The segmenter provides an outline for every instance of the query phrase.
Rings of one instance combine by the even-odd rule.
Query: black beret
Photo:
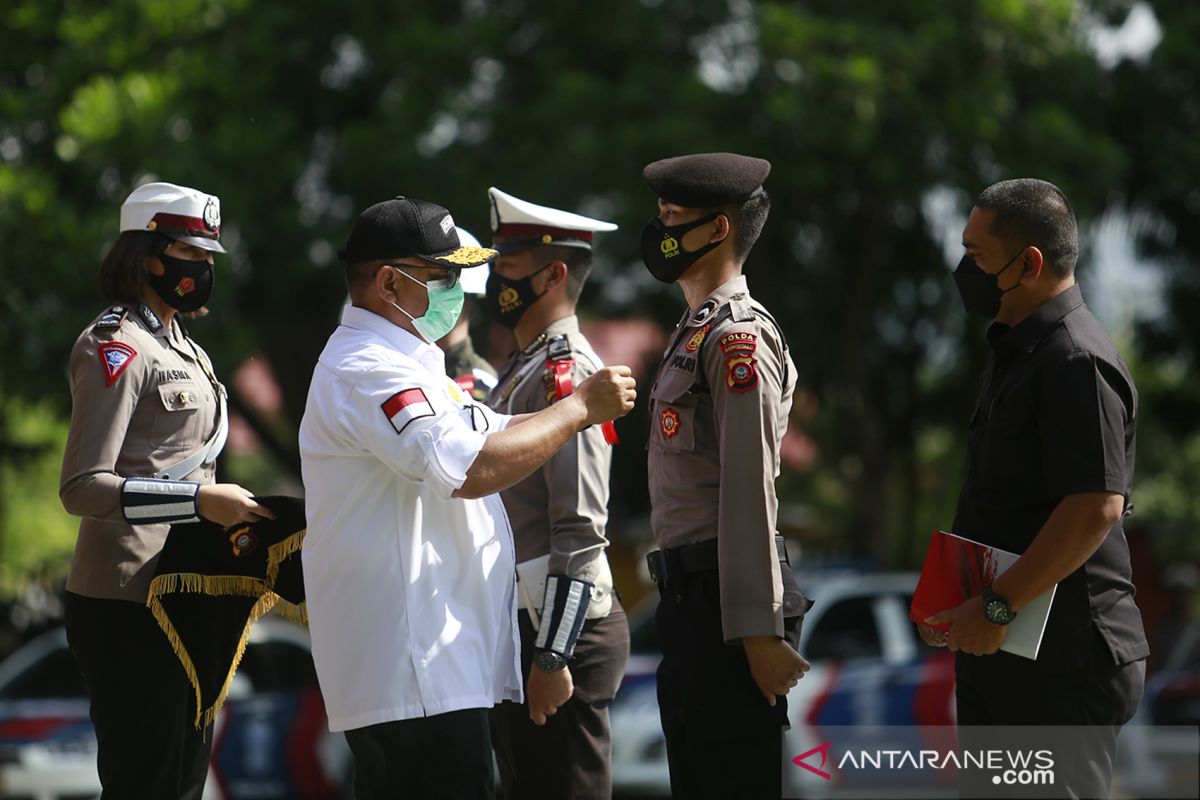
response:
[[[649,186],[662,200],[689,208],[710,208],[744,201],[760,190],[770,171],[771,165],[767,160],[730,153],[704,153],[669,158],[653,162],[644,168],[643,176]]]

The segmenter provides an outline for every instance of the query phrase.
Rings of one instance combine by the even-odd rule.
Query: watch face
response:
[[[1010,620],[1010,615],[1004,603],[998,600],[992,600],[987,604],[986,611],[986,616],[992,621],[996,623],[1003,623]]]
[[[567,661],[559,655],[549,651],[539,652],[536,658],[536,664],[542,671],[551,672],[561,669]]]

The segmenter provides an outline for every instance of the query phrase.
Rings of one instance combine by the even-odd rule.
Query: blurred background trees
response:
[[[94,272],[117,232],[117,206],[135,185],[155,178],[193,185],[222,196],[225,246],[210,315],[188,325],[215,360],[256,449],[224,459],[223,472],[261,492],[298,488],[295,434],[313,364],[339,313],[344,291],[336,254],[358,209],[398,193],[429,198],[449,207],[460,224],[488,240],[487,186],[619,222],[620,231],[602,238],[581,313],[592,320],[633,319],[673,326],[683,299],[647,276],[636,255],[640,229],[656,208],[639,169],[658,157],[710,150],[740,151],[770,159],[774,211],[747,269],[753,292],[780,318],[804,386],[792,422],[798,436],[781,483],[781,524],[815,557],[857,557],[895,568],[916,566],[930,529],[949,524],[965,455],[963,434],[983,356],[982,327],[965,320],[949,277],[972,196],[995,179],[1033,175],[1056,182],[1074,202],[1085,236],[1079,279],[1135,370],[1143,396],[1135,519],[1161,558],[1200,558],[1200,382],[1192,368],[1200,339],[1200,87],[1197,83],[1200,7],[1188,0],[779,2],[659,0],[550,4],[516,0],[463,0],[454,3],[227,0],[11,1],[6,9],[0,69],[0,586],[70,552],[76,526],[56,502],[57,468],[69,406],[65,358],[78,332],[102,309]],[[633,545],[647,540],[643,410],[624,423],[614,476],[614,536]],[[262,403],[263,385],[278,386],[276,402]]]

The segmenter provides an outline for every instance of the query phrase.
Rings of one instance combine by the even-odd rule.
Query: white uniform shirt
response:
[[[316,365],[299,434],[308,527],[302,554],[313,655],[332,730],[337,731],[469,708],[490,708],[501,700],[522,700],[514,579],[513,535],[499,495],[471,501],[452,497],[483,445],[487,432],[501,430],[510,418],[473,403],[445,373],[442,352],[372,312],[350,306]]]

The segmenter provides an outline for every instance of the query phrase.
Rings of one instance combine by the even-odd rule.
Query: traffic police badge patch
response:
[[[756,386],[758,378],[756,366],[756,360],[753,356],[746,354],[732,356],[726,360],[727,370],[726,380],[728,388],[732,391],[741,393],[749,391]]]
[[[686,352],[696,352],[702,344],[710,328],[710,324],[705,324],[702,328],[693,334],[685,346]]]
[[[665,439],[671,439],[679,433],[680,425],[680,418],[678,412],[673,408],[668,407],[661,412],[660,421],[660,428]]]
[[[111,387],[125,370],[136,356],[137,352],[130,346],[122,342],[106,342],[99,345],[97,351],[106,380],[106,386]]]

